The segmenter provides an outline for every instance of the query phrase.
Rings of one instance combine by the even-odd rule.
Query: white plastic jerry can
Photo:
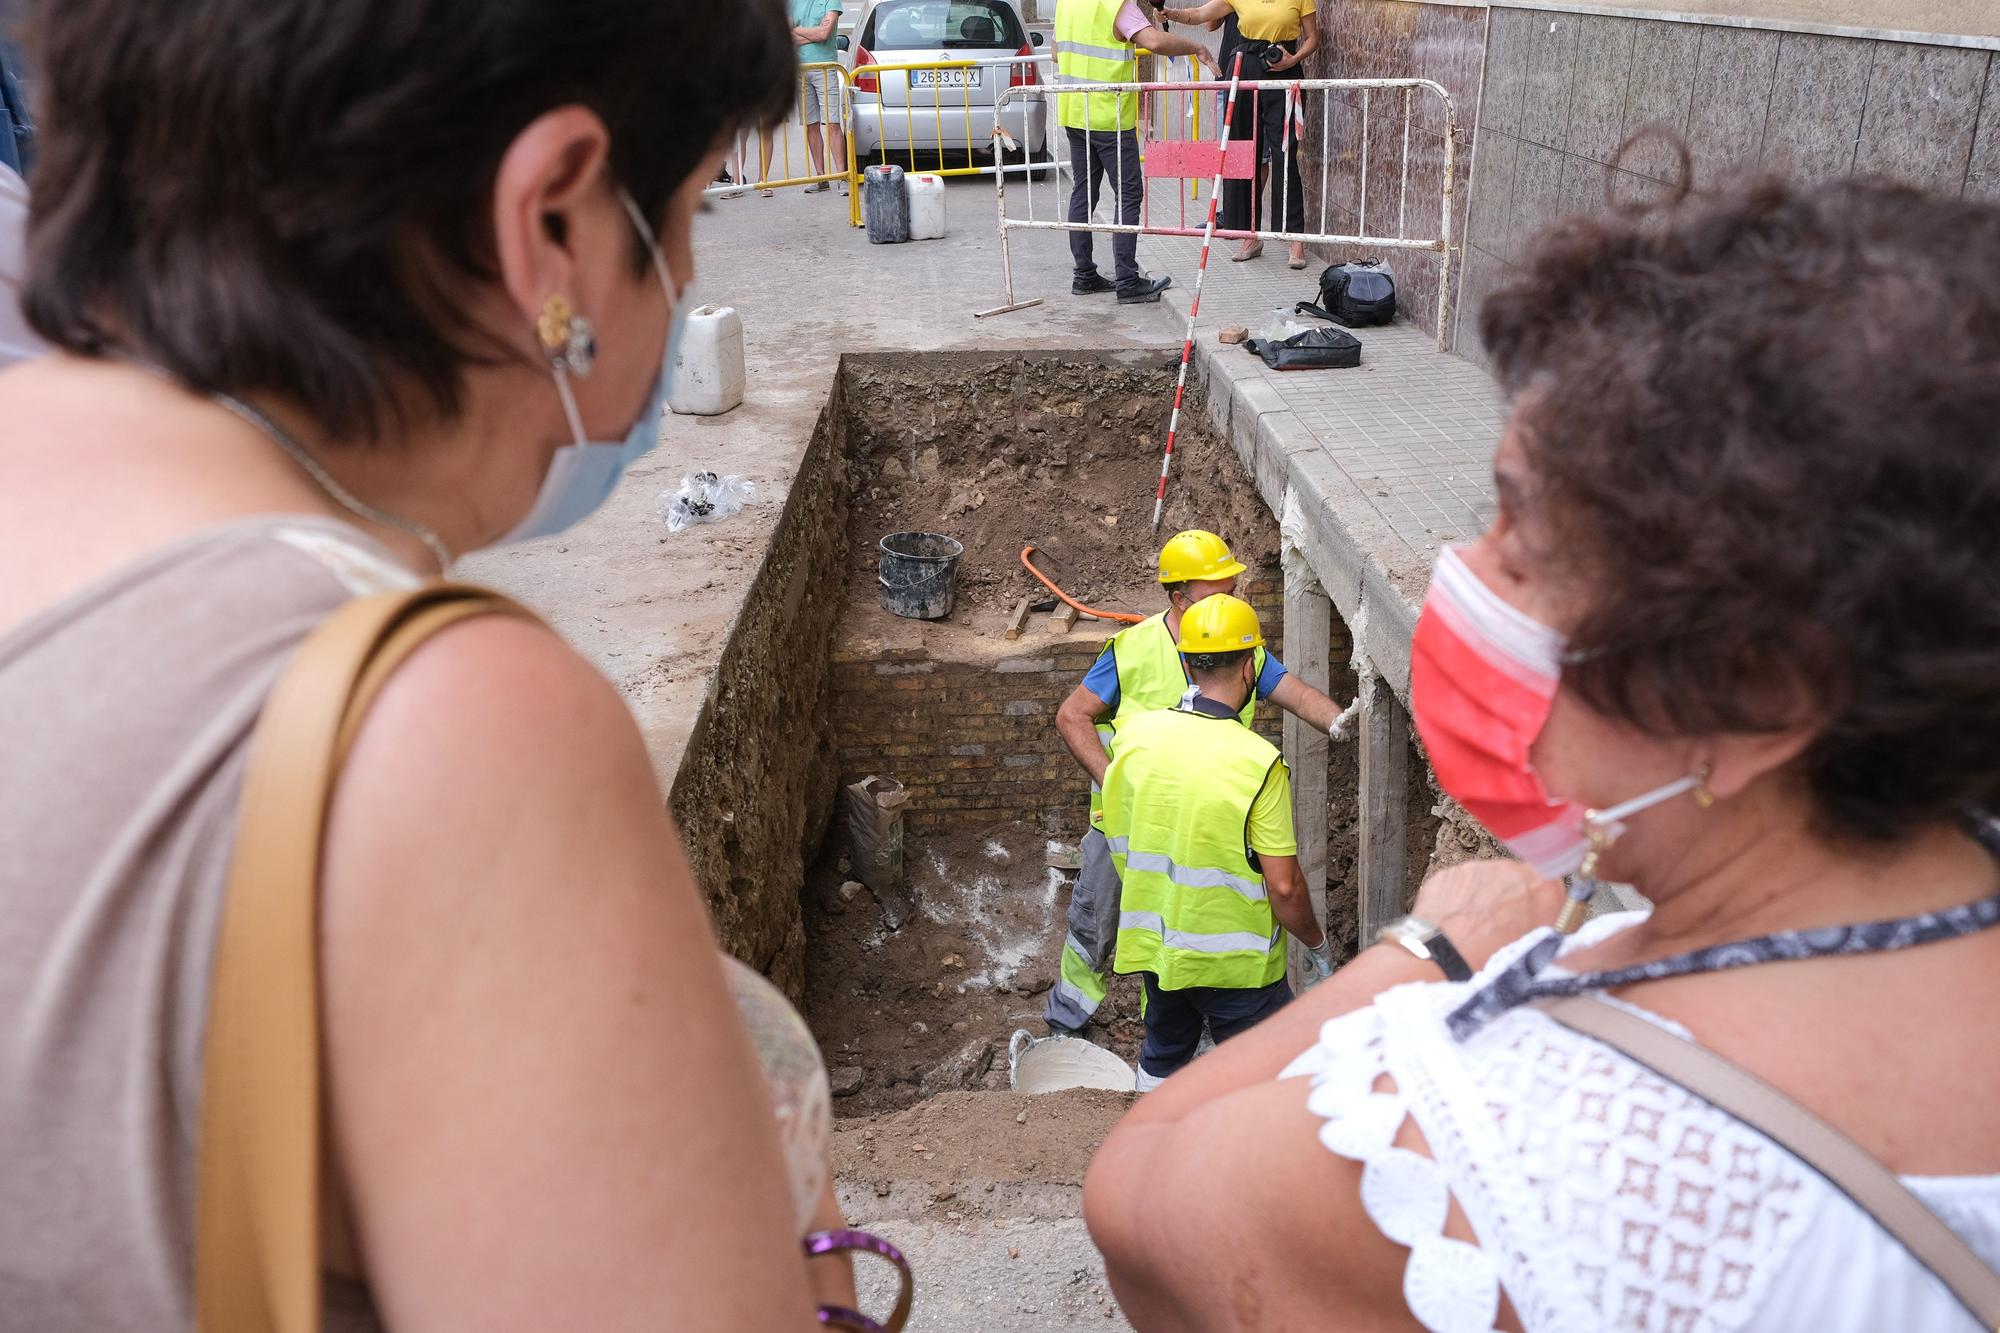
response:
[[[746,369],[742,322],[732,306],[704,305],[691,312],[672,365],[668,404],[673,414],[718,416],[739,406],[745,397]]]
[[[926,174],[907,175],[905,183],[908,196],[911,240],[942,239],[946,234],[946,211],[945,182],[941,176]]]

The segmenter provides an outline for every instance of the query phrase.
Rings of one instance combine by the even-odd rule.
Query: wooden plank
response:
[[[1327,901],[1329,781],[1329,739],[1325,732],[1288,714],[1283,721],[1284,755],[1291,774],[1298,859],[1311,896],[1315,918],[1324,926],[1328,918]],[[1291,674],[1324,693],[1330,689],[1331,678],[1330,644],[1333,609],[1331,601],[1317,584],[1295,593],[1286,593],[1284,619],[1284,661]],[[1313,975],[1303,945],[1293,938],[1288,951],[1288,972],[1296,991]]]
[[[1405,913],[1408,867],[1407,824],[1409,729],[1407,714],[1387,683],[1371,671],[1362,684],[1360,779],[1359,942],[1363,947],[1374,940],[1382,927]]]
[[[1010,617],[1005,633],[1005,638],[1010,641],[1018,640],[1023,632],[1033,599],[1029,597],[1023,597],[1019,601]]]
[[[1057,610],[1052,617],[1055,631],[1060,634],[1069,634],[1074,627],[1079,617],[1079,613],[1074,607],[1064,602]]]

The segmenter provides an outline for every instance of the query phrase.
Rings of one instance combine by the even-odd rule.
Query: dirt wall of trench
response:
[[[806,939],[799,897],[808,862],[822,840],[834,803],[836,772],[830,743],[828,650],[843,604],[839,580],[827,578],[827,569],[843,540],[847,521],[846,416],[838,380],[790,490],[770,547],[732,631],[670,792],[670,805],[724,949],[765,973],[796,1001],[804,996]]]

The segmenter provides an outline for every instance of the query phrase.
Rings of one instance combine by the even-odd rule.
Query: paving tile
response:
[[[1874,54],[1855,165],[1858,171],[1883,173],[1949,194],[1959,194],[1966,182],[1981,91],[1986,86],[1990,52],[1881,42]]]
[[[1785,34],[1781,42],[1759,166],[1800,180],[1822,180],[1852,171],[1869,81],[1869,71],[1876,43],[1810,34]]]
[[[1561,215],[1564,201],[1563,178],[1566,155],[1537,143],[1524,141],[1519,145],[1512,203],[1503,245],[1494,253],[1510,263],[1521,264],[1540,232]]]
[[[1990,70],[1979,123],[1975,135],[1965,188],[1967,197],[2000,199],[2000,84],[1995,84],[1994,71]]]
[[[1608,164],[1613,160],[1623,136],[1623,120],[1631,83],[1633,50],[1640,23],[1633,19],[1597,15],[1580,17],[1566,144],[1568,153]]]
[[[1677,138],[1686,138],[1697,66],[1701,30],[1693,25],[1646,20],[1636,23],[1631,71],[1623,119],[1621,141],[1646,128],[1655,128]],[[1679,156],[1659,140],[1649,137],[1635,144],[1621,164],[1628,169],[1669,183],[1677,179]]]
[[[1573,14],[1536,12],[1528,39],[1528,64],[1521,116],[1520,137],[1556,149],[1565,148],[1578,37],[1583,25],[1581,19]]]
[[[1483,98],[1477,123],[1515,136],[1520,133],[1522,108],[1527,82],[1530,32],[1536,21],[1536,14],[1526,10],[1506,8],[1488,10],[1488,39]]]
[[[1757,162],[1773,87],[1781,34],[1769,31],[1707,26],[1700,30],[1700,47],[1687,138],[1693,156],[1696,183],[1709,186]]]

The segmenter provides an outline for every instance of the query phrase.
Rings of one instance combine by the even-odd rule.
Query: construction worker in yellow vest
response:
[[[1159,552],[1158,579],[1169,600],[1165,610],[1112,636],[1081,683],[1058,709],[1057,726],[1067,748],[1091,778],[1091,825],[1081,842],[1081,868],[1067,911],[1068,932],[1059,969],[1044,1014],[1052,1032],[1073,1033],[1083,1030],[1105,996],[1119,913],[1119,885],[1103,833],[1099,789],[1121,728],[1133,717],[1178,706],[1195,683],[1177,647],[1185,611],[1206,597],[1233,593],[1245,569],[1218,535],[1193,529],[1176,534]],[[1315,728],[1336,736],[1341,710],[1328,696],[1292,675],[1260,645],[1253,652],[1255,690],[1240,707],[1244,724],[1252,723],[1258,700],[1266,699]]]
[[[1138,79],[1138,53],[1141,48],[1160,55],[1189,55],[1215,70],[1215,58],[1203,44],[1165,32],[1137,0],[1058,0],[1055,18],[1057,82],[1064,87],[1135,83]],[[1099,93],[1067,93],[1058,97],[1058,119],[1066,132],[1074,185],[1066,218],[1073,223],[1086,222],[1096,207],[1104,178],[1109,175],[1117,195],[1120,224],[1138,224],[1144,187],[1137,138],[1139,94],[1135,91]],[[1107,281],[1095,267],[1090,231],[1070,232],[1074,269],[1072,293],[1080,296],[1115,291],[1120,304],[1155,303],[1172,279],[1143,276],[1136,260],[1137,234],[1117,234],[1112,239],[1115,281]]]
[[[1197,603],[1182,617],[1178,645],[1195,682],[1177,708],[1147,712],[1123,724],[1103,784],[1103,831],[1123,890],[1114,952],[1116,971],[1143,978],[1145,1031],[1137,1087],[1148,1091],[1194,1058],[1205,1026],[1218,1044],[1274,1013],[1290,1000],[1284,936],[1288,930],[1307,946],[1319,977],[1332,972],[1329,941],[1316,917],[1296,855],[1289,774],[1276,747],[1246,726],[1241,713],[1254,694],[1263,639],[1254,609],[1234,597],[1216,594]]]

